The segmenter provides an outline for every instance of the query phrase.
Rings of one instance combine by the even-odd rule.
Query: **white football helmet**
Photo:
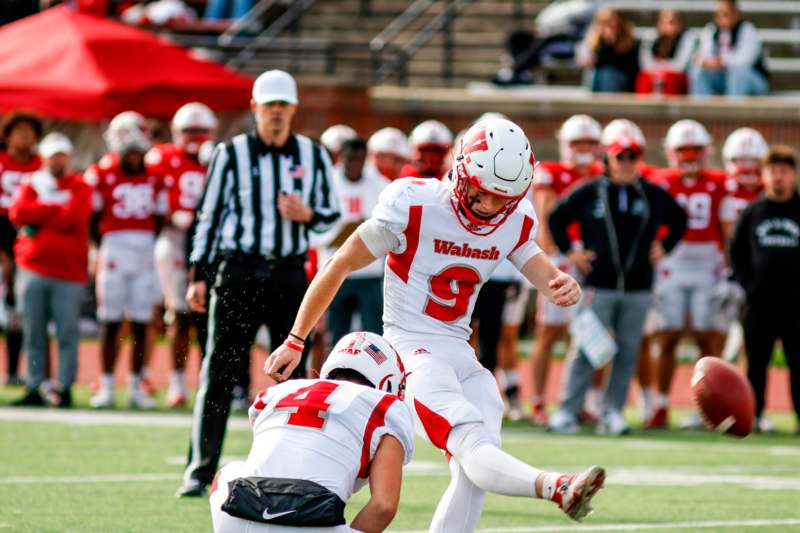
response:
[[[147,128],[145,118],[140,114],[134,111],[126,111],[115,116],[110,122],[108,128],[104,134],[104,139],[110,151],[119,154],[124,154],[128,152],[135,151],[147,152],[151,145],[146,133]]]
[[[697,121],[690,119],[682,119],[673,124],[667,132],[664,144],[666,154],[670,167],[677,168],[685,175],[695,175],[705,167],[711,147],[712,139],[705,127]]]
[[[726,172],[730,176],[735,178],[740,184],[751,186],[757,185],[760,179],[762,162],[769,152],[769,148],[761,133],[752,128],[744,127],[736,130],[729,135],[725,142],[722,152]]]
[[[377,389],[403,397],[405,385],[405,370],[399,355],[389,342],[381,336],[370,332],[354,332],[346,335],[339,340],[323,364],[320,375],[321,379],[328,379],[331,373],[337,369],[351,369],[362,375]]]
[[[570,117],[564,122],[558,132],[559,149],[561,160],[567,162],[580,166],[588,166],[600,157],[599,149],[602,133],[602,129],[599,123],[593,118],[584,114],[578,114]],[[594,150],[589,152],[578,152],[573,149],[571,144],[579,141],[591,141],[596,145]]]
[[[321,143],[331,154],[336,155],[341,151],[342,144],[346,141],[358,138],[357,132],[349,126],[344,124],[336,124],[326,129],[322,134],[320,138]]]
[[[646,139],[641,129],[633,122],[627,119],[615,119],[605,126],[601,135],[601,143],[608,152],[617,152],[627,149],[643,152],[647,147]]]
[[[409,143],[416,149],[424,148],[428,146],[447,150],[451,147],[453,140],[453,136],[450,130],[441,122],[434,120],[427,120],[417,125],[411,132],[409,136]]]
[[[385,127],[372,134],[367,143],[367,148],[370,153],[388,153],[408,160],[410,156],[410,148],[408,140],[405,134],[397,128],[389,127]]]
[[[213,139],[216,134],[218,123],[217,117],[209,107],[199,102],[190,102],[178,109],[172,120],[172,133],[175,144],[187,153],[194,155],[198,154],[203,143]]]
[[[535,158],[529,141],[520,127],[507,119],[487,119],[474,124],[464,135],[457,150],[451,178],[453,182],[453,192],[452,203],[458,217],[465,229],[477,234],[486,235],[492,232],[503,223],[515,209],[528,190],[532,181],[535,162]],[[481,191],[509,200],[506,206],[490,220],[480,218],[471,211],[467,191],[467,184]]]

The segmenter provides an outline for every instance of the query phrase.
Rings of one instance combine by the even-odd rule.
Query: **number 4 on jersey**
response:
[[[322,381],[309,386],[301,388],[283,398],[275,405],[275,409],[297,409],[288,417],[287,424],[298,426],[322,429],[326,420],[322,413],[326,413],[331,405],[325,402],[338,386],[334,383]]]

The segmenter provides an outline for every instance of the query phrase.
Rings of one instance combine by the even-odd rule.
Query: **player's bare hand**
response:
[[[285,345],[281,345],[271,353],[271,355],[265,360],[264,369],[265,374],[278,382],[284,381],[290,377],[294,369],[298,366],[301,356],[301,352]]]
[[[195,281],[189,285],[186,296],[186,300],[191,310],[199,313],[203,313],[207,312],[206,306],[207,294],[207,287],[205,281]]]
[[[661,242],[659,241],[654,241],[651,246],[649,257],[650,257],[651,262],[656,263],[660,261],[666,254],[666,252]]]
[[[566,307],[577,304],[580,300],[582,292],[579,284],[573,277],[563,272],[559,272],[549,283],[549,287],[552,292],[551,299],[557,306]]]
[[[586,275],[592,271],[592,263],[596,257],[595,251],[587,250],[572,250],[567,255],[567,259],[584,275]]]
[[[296,222],[309,223],[313,215],[313,211],[304,204],[300,196],[296,194],[290,194],[282,193],[278,200],[278,206],[281,216],[286,219]]]

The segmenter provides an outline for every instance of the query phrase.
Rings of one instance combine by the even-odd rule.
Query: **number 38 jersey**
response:
[[[107,154],[96,164],[90,166],[84,175],[84,180],[94,188],[94,210],[101,213],[100,232],[104,235],[108,233],[124,231],[139,231],[155,233],[156,227],[155,217],[165,212],[165,200],[162,196],[162,181],[157,175],[147,172],[131,176],[123,173],[117,154]]]
[[[401,443],[405,453],[404,465],[412,458],[414,427],[409,409],[399,397],[376,389],[345,381],[303,379],[288,381],[268,388],[260,393],[248,411],[254,434],[253,444],[247,460],[248,475],[255,476],[304,479],[316,482],[335,492],[345,503],[353,493],[362,487],[369,475],[370,465],[383,435],[391,435]]]
[[[400,242],[387,256],[385,273],[384,324],[386,331],[449,336],[465,340],[470,334],[469,321],[480,289],[500,263],[507,258],[520,270],[529,259],[541,251],[535,241],[538,225],[532,205],[524,198],[516,209],[496,231],[487,235],[478,235],[466,229],[457,216],[451,201],[451,185],[446,181],[407,178],[395,181],[384,189],[371,218],[394,235]]]

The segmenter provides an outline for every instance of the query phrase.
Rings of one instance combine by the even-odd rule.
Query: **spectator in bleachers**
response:
[[[252,0],[209,0],[206,5],[204,19],[209,21],[230,20],[237,20],[243,18],[251,9],[253,4]]]
[[[535,19],[533,32],[526,30],[515,30],[507,35],[505,44],[506,52],[501,59],[503,66],[494,77],[492,81],[498,85],[531,84],[534,80],[531,70],[548,60],[570,60],[574,58],[576,45],[582,40],[597,8],[597,3],[592,0],[555,0],[542,10]]]
[[[672,9],[664,9],[659,14],[657,24],[657,36],[652,42],[644,43],[640,48],[640,64],[641,70],[637,79],[636,88],[637,93],[678,94],[686,94],[688,90],[688,80],[687,73],[697,45],[697,36],[693,30],[685,28],[684,20],[680,12]]]
[[[68,138],[58,133],[51,133],[43,139],[40,145],[40,153],[44,160],[44,167],[21,184],[10,208],[10,218],[21,229],[15,245],[15,254],[18,266],[16,290],[22,316],[27,366],[27,394],[14,405],[42,405],[46,402],[38,390],[46,378],[46,367],[49,363],[48,324],[53,320],[58,343],[59,365],[58,383],[47,402],[62,407],[71,407],[71,387],[76,377],[79,336],[79,317],[84,285],[87,279],[88,229],[92,208],[90,187],[72,171],[70,164],[73,148]]]
[[[365,164],[367,150],[365,141],[357,138],[344,141],[340,151],[340,160],[334,170],[333,177],[334,190],[338,193],[341,216],[331,229],[321,237],[327,246],[323,262],[335,252],[363,221],[369,218],[378,201],[379,194],[390,182]],[[362,330],[382,334],[383,284],[383,261],[377,260],[368,266],[349,274],[329,307],[328,322],[332,345],[353,329],[352,319],[358,314]]]
[[[713,22],[706,25],[701,34],[699,52],[695,58],[696,66],[692,72],[691,89],[693,95],[706,96],[710,95],[753,96],[768,94],[769,89],[768,76],[764,59],[763,46],[755,26],[750,22],[743,20],[735,0],[718,0]]]
[[[766,157],[763,172],[765,194],[748,206],[743,212],[735,231],[730,248],[731,260],[734,276],[746,291],[746,310],[743,324],[748,363],[747,374],[755,392],[756,402],[757,430],[766,431],[774,428],[764,414],[767,372],[777,338],[781,340],[789,370],[793,403],[800,432],[800,315],[797,311],[797,303],[800,298],[800,286],[797,282],[797,274],[800,270],[800,197],[797,191],[797,154],[792,148],[785,146],[773,146]]]
[[[591,80],[588,87],[594,92],[633,92],[639,69],[639,41],[635,38],[633,24],[614,9],[604,8],[597,14],[585,38],[576,51],[576,61],[580,66],[591,70]]]
[[[22,346],[22,332],[21,319],[17,311],[14,292],[15,261],[13,248],[17,232],[8,215],[8,210],[20,184],[33,173],[41,168],[42,162],[36,151],[36,144],[41,137],[43,126],[40,119],[32,115],[24,113],[13,113],[5,117],[2,128],[2,138],[5,143],[5,150],[0,151],[0,266],[3,281],[0,289],[3,293],[0,303],[8,362],[8,382],[12,384],[20,383],[17,368]]]

